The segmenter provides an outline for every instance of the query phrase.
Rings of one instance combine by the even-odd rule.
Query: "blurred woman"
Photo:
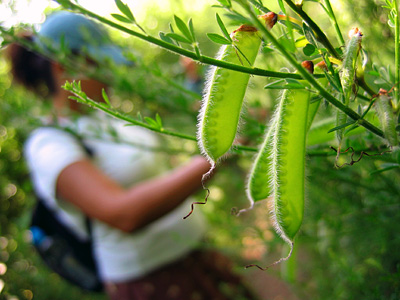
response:
[[[82,16],[67,12],[58,12],[48,17],[36,36],[24,35],[39,50],[40,55],[15,43],[8,47],[14,80],[50,100],[56,113],[56,119],[49,117],[44,120],[44,126],[38,128],[31,133],[25,145],[25,155],[31,173],[35,191],[56,214],[59,219],[78,235],[84,238],[88,236],[85,224],[86,215],[91,219],[94,256],[100,276],[110,299],[126,300],[157,299],[253,299],[238,277],[231,270],[230,262],[218,253],[199,248],[206,229],[201,211],[197,210],[186,220],[181,219],[190,211],[191,201],[188,197],[200,188],[202,175],[209,170],[210,165],[202,156],[196,156],[184,165],[161,175],[159,155],[149,149],[159,146],[157,138],[152,132],[137,126],[133,127],[99,112],[86,114],[81,105],[68,99],[70,93],[60,87],[67,81],[80,80],[83,91],[92,99],[102,102],[102,90],[108,88],[107,83],[86,77],[75,70],[72,74],[57,60],[48,58],[62,51],[66,52],[73,58],[82,59],[95,68],[106,61],[126,65],[131,64],[123,55],[121,49],[112,44],[104,29],[97,23]]]

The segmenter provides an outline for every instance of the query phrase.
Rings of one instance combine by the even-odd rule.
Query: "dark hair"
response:
[[[31,90],[43,97],[48,97],[54,94],[56,90],[56,86],[54,80],[51,68],[51,62],[45,58],[17,43],[12,43],[7,48],[7,54],[11,62],[11,71],[15,81],[25,86],[26,88]],[[33,36],[29,33],[23,33],[20,37],[29,41],[33,41]]]

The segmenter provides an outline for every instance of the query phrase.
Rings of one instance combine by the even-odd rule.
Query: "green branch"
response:
[[[396,88],[394,89],[395,99],[394,107],[396,111],[399,107],[399,103],[400,99],[399,95],[400,91],[400,42],[400,24],[399,13],[398,0],[393,0],[394,2],[394,7],[396,15],[395,18],[395,82]]]
[[[324,0],[325,5],[329,16],[335,28],[336,34],[340,45],[345,45],[345,42],[343,36],[341,32],[331,5],[330,2],[330,0]]]
[[[255,68],[250,68],[225,62],[204,56],[199,57],[196,53],[176,46],[159,39],[129,29],[98,15],[68,1],[68,7],[98,20],[106,24],[119,30],[178,54],[189,57],[200,62],[245,73],[268,77],[284,78],[303,79],[307,80],[324,98],[334,106],[343,112],[359,124],[378,136],[383,137],[383,132],[372,124],[362,118],[361,116],[338,100],[322,87],[312,75],[300,65],[262,24],[246,3],[239,1],[244,8],[248,11],[256,27],[262,32],[265,37],[271,41],[274,45],[286,58],[290,63],[300,74],[276,72]],[[288,4],[293,2],[285,0]],[[327,37],[321,32],[325,38]]]
[[[340,59],[340,55],[337,52],[326,36],[320,28],[302,9],[302,7],[297,5],[290,0],[284,0],[292,10],[296,12],[309,26],[314,32],[318,41],[326,47],[330,54],[336,58]]]
[[[188,135],[168,130],[167,130],[161,126],[155,126],[151,124],[140,121],[118,111],[111,108],[108,104],[104,103],[100,103],[95,101],[87,96],[81,89],[79,83],[75,82],[66,82],[66,84],[62,87],[66,90],[72,93],[75,96],[70,96],[70,100],[71,99],[89,106],[96,109],[104,112],[118,119],[125,121],[130,124],[140,126],[147,129],[157,133],[165,135],[179,138],[190,141],[196,142],[197,140],[196,135]],[[256,147],[247,146],[241,145],[233,145],[231,151],[234,153],[240,153],[244,152],[251,153],[256,153],[260,150]],[[327,150],[314,150],[312,149],[306,152],[310,157],[325,156],[332,156],[337,154],[329,149]],[[158,148],[149,150],[158,151],[162,150]],[[178,152],[178,149],[173,151]]]
[[[239,0],[241,6],[248,12],[257,28],[261,31],[265,38],[271,41],[272,43],[281,53],[296,70],[300,73],[302,77],[310,83],[320,94],[323,97],[335,107],[343,112],[352,119],[354,120],[361,126],[380,137],[384,137],[382,130],[381,130],[366,120],[364,120],[361,116],[338,100],[333,96],[324,88],[323,88],[313,76],[297,62],[297,61],[276,38],[272,35],[270,31],[265,28],[251,9],[247,3],[243,3],[243,0]]]
[[[121,31],[163,48],[180,55],[185,56],[202,63],[236,71],[264,77],[298,79],[298,80],[302,79],[302,75],[286,72],[277,72],[258,68],[248,67],[226,62],[202,55],[199,56],[198,53],[185,49],[164,41],[164,40],[153,37],[127,28],[92,12],[78,5],[68,2],[68,8],[78,11],[99,21]],[[320,78],[325,77],[321,74],[316,74],[315,77]]]

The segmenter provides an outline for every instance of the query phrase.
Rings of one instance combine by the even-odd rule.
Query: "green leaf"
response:
[[[185,37],[186,39],[190,41],[190,43],[193,42],[192,37],[192,36],[189,29],[185,23],[180,18],[175,15],[174,17],[175,21],[176,24],[178,28]]]
[[[196,42],[196,37],[194,28],[193,23],[192,17],[191,19],[190,17],[188,24],[192,39],[193,42]]]
[[[216,0],[224,7],[231,7],[232,5],[230,0]]]
[[[336,131],[340,129],[342,129],[349,126],[354,124],[357,121],[352,120],[348,122],[339,126],[333,128],[328,131],[328,133],[330,133]]]
[[[161,39],[166,42],[171,44],[175,44],[173,40],[167,36],[166,35],[164,32],[159,32],[159,35],[160,39]]]
[[[303,53],[307,56],[309,56],[309,57],[315,54],[316,50],[316,47],[315,46],[311,44],[307,44],[303,49]]]
[[[306,87],[296,80],[293,80],[289,82],[285,80],[277,80],[277,81],[270,83],[265,86],[264,85],[264,89],[303,89]]]
[[[119,10],[129,19],[133,22],[136,22],[134,17],[129,7],[120,0],[115,0],[115,2]]]
[[[400,164],[394,163],[384,163],[383,165],[382,163],[382,168],[374,171],[370,173],[371,175],[384,172],[387,171],[398,168],[400,168]]]
[[[227,40],[232,41],[230,35],[227,30],[222,20],[219,16],[217,12],[216,16],[217,22],[222,32]]]
[[[160,129],[160,127],[158,123],[153,119],[149,117],[144,117],[144,120],[152,127],[156,129]]]
[[[192,43],[191,41],[180,35],[175,33],[167,33],[166,36],[179,42],[190,44]]]
[[[102,94],[103,98],[108,105],[109,106],[111,106],[109,98],[105,90],[106,89],[102,89]]]
[[[281,10],[285,15],[286,13],[285,7],[282,0],[278,0],[279,6]]]
[[[306,44],[309,44],[305,37],[306,36],[302,36],[296,40],[295,41],[295,46],[298,48],[302,48],[306,46],[308,45]]]
[[[129,24],[133,23],[133,21],[121,15],[117,14],[112,14],[110,15],[119,21],[126,23],[131,23]]]
[[[162,120],[159,114],[157,112],[156,117],[156,121],[159,126],[159,128],[163,128],[163,125]]]
[[[278,41],[288,50],[293,53],[297,52],[296,51],[296,47],[294,41],[293,41],[288,37],[286,35],[282,35],[279,39]]]
[[[232,42],[224,37],[220,35],[213,33],[207,33],[207,37],[212,41],[219,44],[231,44]]]
[[[317,43],[316,39],[312,30],[307,24],[303,22],[303,31],[306,38],[308,42],[312,45],[317,48]]]
[[[143,120],[143,118],[140,111],[137,113],[137,119],[142,122]]]
[[[241,15],[237,14],[226,14],[226,18],[227,17],[231,19],[233,23],[232,25],[234,24],[239,26],[243,24],[248,24],[249,22],[249,20]]]

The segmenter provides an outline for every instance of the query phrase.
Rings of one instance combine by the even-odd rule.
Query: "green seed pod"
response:
[[[361,49],[362,33],[358,28],[353,28],[349,33],[349,37],[350,39],[348,44],[345,49],[344,56],[340,78],[343,91],[343,103],[347,105],[349,104],[352,93],[352,89],[356,73],[357,58]]]
[[[390,100],[389,96],[388,96],[387,92],[381,89],[378,97],[375,103],[375,109],[381,124],[384,135],[388,145],[392,147],[398,146],[399,143],[398,138],[398,134],[396,130],[396,126],[395,117],[393,110],[389,102]]]
[[[249,74],[217,67],[214,67],[209,74],[209,78],[206,84],[205,94],[203,98],[202,107],[199,115],[198,132],[197,136],[199,147],[203,154],[207,157],[214,167],[217,160],[229,150],[233,143],[236,134],[245,93],[250,76]],[[231,34],[233,45],[225,45],[221,47],[218,57],[219,60],[242,65],[252,66],[258,53],[261,42],[257,29],[251,26],[243,25]]]
[[[361,31],[357,28],[352,28],[349,33],[349,41],[346,47],[340,75],[340,79],[343,92],[342,101],[348,107],[352,93],[354,81],[356,74],[355,68],[357,63],[357,59],[361,48],[362,35]],[[342,112],[338,110],[336,118],[336,126],[344,125],[347,121],[347,115]],[[339,129],[336,131],[336,135],[338,142],[338,154],[339,154],[341,146],[342,141],[344,136],[344,129]]]
[[[247,187],[247,193],[252,204],[257,201],[270,197],[273,199],[271,203],[271,213],[276,231],[280,234],[283,239],[292,246],[293,240],[301,225],[303,217],[305,192],[305,145],[307,129],[307,123],[310,95],[310,91],[298,89],[300,90],[286,90],[283,92],[271,122],[263,144],[258,154],[250,174]],[[269,170],[265,171],[267,165]]]

